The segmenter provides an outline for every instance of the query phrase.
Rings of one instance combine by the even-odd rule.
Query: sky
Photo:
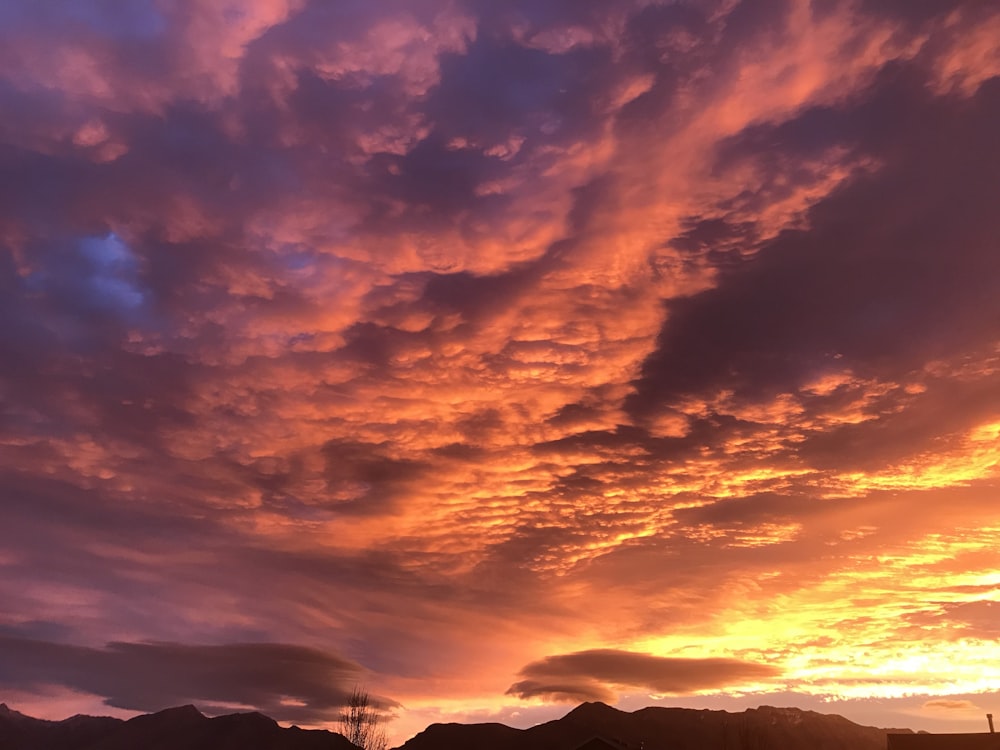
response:
[[[288,724],[330,726],[353,687],[363,685],[393,717],[389,732],[400,742],[434,721],[500,721],[521,727],[561,715],[581,701],[738,709],[765,704],[800,706],[883,726],[985,732],[985,712],[1000,712],[1000,465],[1000,6],[988,0],[80,0],[0,0],[0,696],[15,709],[53,719],[80,712],[126,716],[192,702],[208,713],[258,709]]]

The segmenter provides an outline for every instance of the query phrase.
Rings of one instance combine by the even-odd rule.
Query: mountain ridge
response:
[[[885,750],[888,733],[913,733],[908,729],[886,729],[859,725],[839,715],[828,715],[802,709],[764,706],[736,713],[719,710],[660,707],[648,707],[629,713],[598,702],[580,704],[561,718],[521,730],[495,724],[433,724],[395,750],[538,750],[575,750],[596,738],[626,749],[647,750]]]
[[[653,706],[626,712],[600,702],[582,703],[560,718],[522,730],[499,723],[434,723],[393,750],[577,750],[583,746],[646,750],[885,750],[888,733],[913,733],[908,729],[886,729],[859,725],[843,717],[790,707],[761,706],[740,712]],[[281,727],[272,719],[258,712],[235,713],[208,718],[192,705],[173,707],[127,720],[79,715],[60,721],[37,719],[0,704],[0,750],[193,750],[359,750],[344,737],[331,731]]]
[[[43,720],[28,716],[0,704],[0,750],[169,750],[360,750],[342,735],[324,730],[305,730],[298,727],[282,728],[276,721],[258,712],[237,713],[211,717],[205,716],[193,705],[178,706],[124,720],[115,718],[76,715],[60,721]]]

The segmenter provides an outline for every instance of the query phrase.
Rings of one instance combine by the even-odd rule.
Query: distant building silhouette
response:
[[[887,734],[887,750],[1000,750],[1000,733],[934,734],[920,733],[916,734]]]

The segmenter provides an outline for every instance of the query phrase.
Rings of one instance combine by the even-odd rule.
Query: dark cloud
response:
[[[480,324],[515,306],[539,279],[536,265],[528,264],[502,274],[479,276],[466,272],[451,274],[435,274],[428,278],[423,293],[423,300],[435,312],[459,312],[464,320]]]
[[[925,383],[926,391],[916,399],[899,389],[869,411],[866,422],[852,425],[837,425],[809,435],[798,448],[798,455],[813,466],[822,469],[851,467],[863,470],[871,470],[903,460],[926,447],[928,436],[935,435],[941,443],[946,435],[963,435],[980,422],[984,413],[990,413],[997,405],[998,378],[994,373],[976,378],[973,382],[957,383],[949,378],[929,378]],[[978,359],[979,352],[971,352],[971,358]]]
[[[810,210],[808,230],[784,233],[752,259],[726,267],[717,287],[694,297],[671,302],[657,353],[646,362],[635,407],[705,388],[734,388],[739,395],[794,391],[818,373],[837,365],[897,378],[931,360],[968,352],[986,345],[1000,313],[989,280],[1000,270],[990,244],[997,230],[995,215],[988,207],[989,185],[1000,168],[992,144],[992,124],[1000,110],[1000,85],[986,82],[970,101],[959,104],[931,95],[913,70],[898,69],[883,76],[866,98],[846,114],[836,109],[809,113],[771,131],[783,150],[802,147],[822,132],[845,138],[845,127],[815,128],[814,122],[850,120],[857,135],[850,138],[852,147],[877,155],[888,162],[874,174],[854,179]],[[768,158],[767,151],[748,144],[743,158]]]
[[[949,14],[956,11],[973,12],[989,8],[989,0],[863,0],[858,6],[867,15],[889,19],[906,24],[911,29],[938,22]],[[812,0],[811,6],[819,12],[831,12],[844,6],[842,0]]]
[[[725,658],[673,658],[609,649],[598,649],[548,657],[525,666],[519,674],[524,679],[511,686],[507,693],[523,698],[544,697],[554,700],[613,700],[615,695],[613,688],[642,690],[664,694],[681,695],[701,690],[722,688],[745,682],[759,681],[778,676],[781,669],[772,666]]]
[[[491,205],[505,202],[502,198],[492,197],[475,198],[475,189],[480,183],[497,176],[496,162],[478,151],[470,149],[452,148],[441,138],[426,139],[405,155],[391,160],[394,168],[382,180],[380,191],[387,203],[405,204],[414,214],[407,223],[414,228],[433,229],[436,224],[424,217],[430,216],[438,222],[455,217],[463,211],[472,210],[485,213]],[[376,213],[369,219],[371,223],[385,223],[387,216]],[[426,189],[431,184],[434,190]]]
[[[315,649],[284,644],[259,643],[201,646],[170,643],[110,643],[103,648],[92,648],[0,635],[0,653],[4,665],[0,679],[5,689],[50,686],[64,687],[101,696],[109,706],[138,711],[158,711],[164,707],[194,703],[210,711],[223,710],[230,704],[251,706],[280,721],[305,722],[333,721],[350,696],[352,688],[362,676],[362,669],[352,661]],[[395,705],[382,699],[383,706]]]
[[[943,603],[932,610],[929,609],[906,616],[907,622],[923,628],[943,629],[949,632],[952,639],[973,638],[992,640],[1000,637],[1000,602],[981,599],[956,603]]]
[[[1000,637],[1000,603],[991,600],[985,601],[984,600],[945,605],[943,614],[944,618],[961,624],[968,631],[981,638],[995,638]]]
[[[732,44],[744,44],[758,36],[780,34],[786,30],[785,25],[794,6],[793,0],[742,0],[724,17],[725,30],[721,44],[728,46]]]
[[[385,513],[391,509],[393,503],[405,498],[406,489],[426,475],[429,467],[424,463],[408,459],[394,457],[385,453],[391,446],[367,444],[345,441],[336,441],[327,444],[322,450],[327,463],[325,474],[333,507],[339,512],[346,513],[374,514]]]
[[[0,637],[19,639],[30,641],[66,642],[70,642],[75,634],[72,628],[62,623],[47,621],[28,621],[14,625],[0,625]]]
[[[803,517],[812,502],[809,498],[784,496],[773,494],[763,494],[736,498],[699,507],[677,509],[674,513],[676,518],[686,523],[707,523],[723,525],[734,522],[751,523],[765,521],[784,520]]]
[[[465,54],[447,56],[442,63],[442,79],[428,103],[431,112],[439,113],[438,132],[445,137],[464,137],[488,147],[515,135],[531,138],[529,148],[580,137],[596,122],[590,103],[601,100],[603,85],[611,82],[597,77],[607,71],[610,52],[603,48],[574,50],[563,54],[553,54],[482,34]]]
[[[587,28],[593,28],[606,19],[608,14],[608,5],[598,0],[555,0],[545,3],[536,3],[529,0],[513,0],[500,6],[487,0],[470,0],[468,5],[476,10],[486,29],[504,29],[527,22],[531,23],[534,31],[560,29],[572,25],[577,25]]]

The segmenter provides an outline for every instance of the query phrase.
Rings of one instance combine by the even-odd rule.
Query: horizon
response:
[[[284,724],[331,726],[359,684],[392,716],[392,738],[435,722],[540,723],[583,701],[737,710],[774,701],[871,725],[963,732],[1000,712],[1000,530],[996,510],[1000,476],[1000,6],[990,0],[381,0],[375,3],[310,0],[6,0],[0,7],[0,467],[0,698],[29,714],[139,712],[172,705],[258,710]]]
[[[676,709],[699,712],[705,710],[727,713],[731,715],[749,712],[766,710],[811,712],[825,716],[846,718],[834,711],[816,711],[793,706],[763,704],[739,710],[708,709],[691,706],[680,706],[657,704],[627,710],[599,701],[589,701],[566,707],[553,718],[516,726],[516,722],[504,725],[523,730],[560,720],[588,706],[600,706],[624,713],[631,714],[651,708]],[[58,718],[48,718],[43,720],[58,722],[71,719],[81,715],[116,718],[125,721],[131,718],[192,708],[205,718],[252,713],[261,713],[254,709],[207,712],[193,704],[165,707],[157,711],[143,712],[124,712],[112,709],[112,713],[88,714],[75,714]],[[410,734],[394,737],[388,747],[397,747],[433,726],[429,724]],[[903,730],[917,732],[929,731],[901,725],[897,726],[877,725],[854,721],[859,726],[890,730]],[[985,728],[963,727],[958,733],[993,734],[993,725],[988,723]],[[33,719],[43,719],[43,717],[29,715],[0,701],[0,707]],[[311,727],[333,732],[343,735],[341,727],[328,725]],[[293,722],[275,721],[278,725],[286,728],[299,726]],[[479,724],[489,726],[495,722],[461,722],[466,725]],[[938,728],[934,733],[948,734],[944,729]],[[983,715],[983,721],[987,722],[991,714]],[[448,725],[439,721],[438,725]]]

